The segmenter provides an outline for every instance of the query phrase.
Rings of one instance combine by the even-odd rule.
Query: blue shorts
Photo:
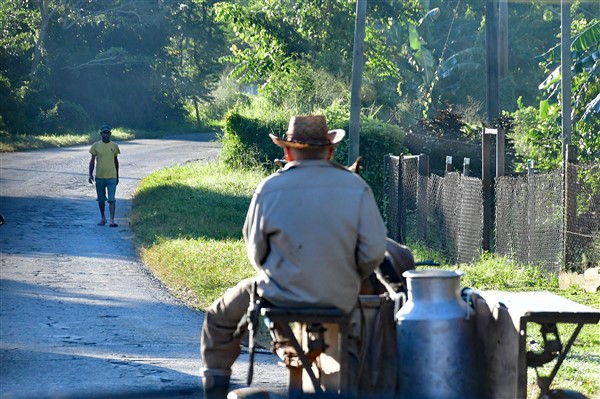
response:
[[[115,197],[117,182],[117,178],[96,178],[96,182],[97,202],[107,202],[107,192],[108,194],[108,203],[115,202]]]

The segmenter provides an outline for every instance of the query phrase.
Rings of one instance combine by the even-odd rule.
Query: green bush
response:
[[[38,118],[38,124],[44,132],[55,133],[62,133],[85,130],[91,128],[91,121],[88,114],[81,105],[64,100],[58,100],[52,108],[41,112]]]
[[[259,89],[259,94],[274,107],[289,110],[294,114],[311,114],[336,102],[350,103],[350,94],[347,83],[342,79],[315,67],[309,63],[299,61],[291,64],[285,69],[274,72],[266,85]]]
[[[377,201],[382,207],[384,202],[384,157],[389,154],[396,155],[408,154],[408,150],[403,145],[404,134],[401,128],[396,125],[392,125],[373,119],[362,119],[360,124],[359,135],[359,155],[363,157],[362,170],[360,174],[371,187],[375,195]],[[349,138],[345,138],[338,146],[335,155],[335,160],[344,165],[348,164],[348,154]],[[331,124],[332,127],[341,127],[345,129],[348,135],[349,129],[349,121],[341,125],[335,125]]]
[[[224,131],[220,138],[222,145],[221,155],[220,156],[222,161],[229,166],[239,168],[249,168],[260,166],[266,169],[272,169],[274,159],[283,157],[282,150],[273,143],[269,136],[269,132],[280,136],[285,129],[288,121],[281,119],[273,119],[265,120],[254,117],[248,117],[235,110],[226,114]]]
[[[200,118],[201,127],[215,125],[222,121],[229,110],[241,107],[248,107],[251,102],[250,96],[242,91],[242,86],[233,80],[228,78],[229,72],[225,70],[222,74],[214,90],[210,93],[210,97],[195,104],[198,106],[197,113],[193,103],[185,104],[188,111],[188,116],[194,123],[198,123],[196,117]]]
[[[273,159],[282,158],[282,150],[274,144],[270,138],[269,133],[281,136],[287,126],[288,120],[284,120],[282,116],[262,119],[255,117],[247,117],[238,112],[230,112],[225,119],[225,127],[224,132],[220,139],[222,146],[221,158],[228,166],[248,168],[259,165],[268,170],[273,168]],[[363,169],[360,174],[371,186],[379,204],[383,204],[384,192],[383,188],[384,178],[384,156],[388,154],[398,155],[408,153],[402,143],[404,135],[402,131],[398,126],[390,125],[374,119],[364,119],[361,123],[360,130],[359,153],[363,158]],[[342,112],[337,114],[332,111],[325,111],[328,122],[329,128],[342,128],[349,132],[349,121]],[[339,163],[344,165],[348,163],[348,149],[349,139],[347,136],[337,147],[334,159]]]
[[[561,130],[560,123],[557,122],[560,115],[560,110],[556,105],[548,106],[547,102],[542,102],[539,110],[531,106],[525,107],[519,98],[519,108],[511,115],[513,119],[513,129],[507,132],[507,138],[512,142],[520,162],[517,166],[517,170],[522,171],[526,169],[526,164],[528,159],[534,160],[535,168],[539,170],[554,170],[559,168],[562,160],[561,153],[562,146],[561,141]]]

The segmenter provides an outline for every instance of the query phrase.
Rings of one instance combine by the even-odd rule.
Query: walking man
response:
[[[115,222],[115,199],[116,187],[119,181],[119,168],[118,157],[120,150],[117,144],[110,141],[111,133],[111,127],[106,125],[101,127],[100,132],[102,140],[94,142],[89,151],[91,155],[89,166],[89,176],[88,180],[90,184],[96,183],[97,199],[101,216],[98,226],[104,226],[107,221],[105,213],[105,204],[108,200],[109,205],[110,219],[109,227],[115,227],[119,226]],[[96,176],[94,177],[93,173],[96,166]]]

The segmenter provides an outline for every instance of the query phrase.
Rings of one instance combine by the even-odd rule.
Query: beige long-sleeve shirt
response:
[[[243,231],[248,257],[258,273],[259,293],[275,305],[297,307],[302,306],[335,307],[349,313],[355,304],[361,281],[373,271],[384,259],[386,229],[370,188],[359,176],[324,160],[305,160],[288,163],[284,169],[261,182],[254,193],[247,215]]]

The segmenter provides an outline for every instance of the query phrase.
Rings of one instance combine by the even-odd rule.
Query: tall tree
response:
[[[234,2],[218,3],[216,7],[219,20],[227,23],[235,36],[232,40],[230,62],[234,65],[233,76],[243,81],[262,84],[266,90],[271,85],[278,84],[281,74],[289,73],[296,74],[300,71],[322,71],[333,76],[337,76],[346,82],[350,82],[355,11],[354,2],[327,0],[279,1],[275,0],[257,1],[251,0],[244,4]],[[420,2],[416,0],[402,1],[391,0],[383,2],[369,2],[365,56],[365,73],[367,81],[380,81],[388,77],[400,78],[398,65],[405,65],[407,56],[401,44],[392,47],[388,30],[396,25],[407,31],[411,21],[416,21],[421,14]],[[294,79],[299,85],[303,79]]]
[[[171,56],[166,59],[166,68],[171,71],[173,85],[173,89],[182,100],[191,102],[194,106],[196,122],[198,126],[202,125],[199,109],[200,103],[211,100],[211,93],[223,68],[220,58],[225,54],[227,48],[223,32],[220,25],[214,20],[213,1],[197,0],[180,4],[179,7],[174,8],[169,20],[172,24],[169,43],[166,47],[166,51]]]
[[[75,0],[9,0],[0,4],[0,20],[2,24],[0,58],[1,73],[0,90],[8,95],[0,102],[0,113],[10,131],[45,131],[58,132],[106,122],[134,127],[153,128],[181,123],[185,117],[184,103],[187,98],[203,98],[218,70],[218,49],[222,43],[222,34],[212,19],[212,3],[200,0],[175,1],[171,0],[106,0],[99,2]]]

